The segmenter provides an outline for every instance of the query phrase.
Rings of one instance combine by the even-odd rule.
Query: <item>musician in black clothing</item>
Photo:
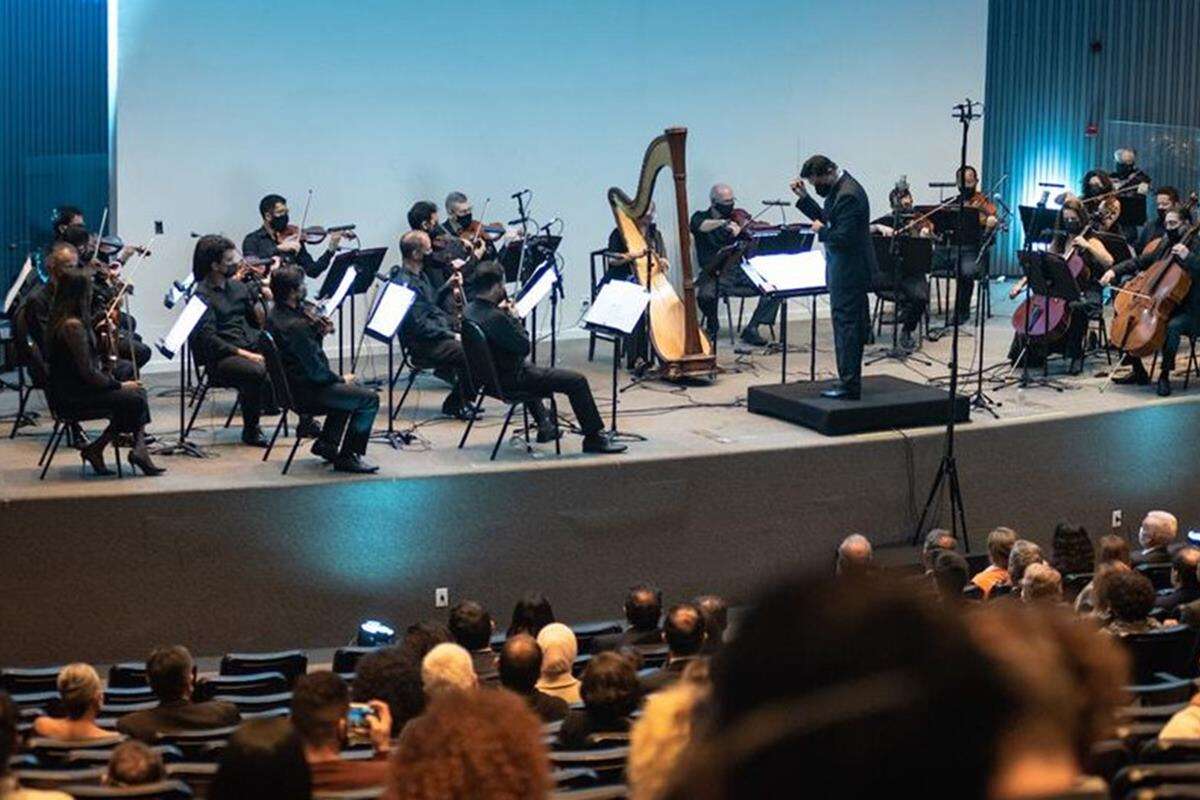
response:
[[[278,258],[280,263],[291,263],[299,265],[308,277],[317,277],[327,269],[344,233],[334,232],[329,234],[325,252],[315,260],[307,249],[299,232],[294,229],[289,231],[290,217],[286,199],[278,194],[269,194],[260,201],[259,207],[262,225],[244,237],[242,248],[244,255],[267,259]]]
[[[867,292],[877,268],[869,228],[870,212],[867,197],[859,182],[824,155],[814,155],[804,163],[799,177],[790,184],[798,199],[796,207],[813,221],[812,227],[825,248],[827,281],[840,386],[821,392],[824,397],[851,400],[860,400],[863,350],[869,327]],[[825,199],[823,209],[807,192],[803,180],[811,182],[817,194]]]
[[[48,282],[39,282],[25,294],[13,315],[13,320],[17,345],[26,364],[34,375],[43,378],[49,373],[46,358],[46,340],[45,336],[56,286],[65,272],[81,270],[78,250],[68,243],[57,241],[50,246],[45,256],[44,263],[49,278]],[[132,369],[127,377],[132,379]]]
[[[583,451],[591,453],[619,453],[627,449],[625,445],[613,442],[606,432],[586,377],[578,372],[556,368],[546,368],[527,363],[526,359],[531,349],[528,336],[520,320],[510,312],[512,307],[506,296],[503,271],[496,264],[484,264],[475,272],[476,296],[466,307],[465,317],[480,326],[485,335],[501,382],[508,389],[548,397],[553,393],[566,394],[584,436]],[[552,441],[560,434],[554,428],[547,409],[541,401],[528,403],[527,408],[539,426],[539,441]]]
[[[721,295],[754,296],[760,294],[739,267],[745,248],[737,246],[742,227],[732,219],[736,206],[736,200],[732,188],[725,184],[715,184],[710,191],[710,208],[695,212],[691,217],[689,227],[694,240],[700,274],[696,281],[697,303],[704,318],[704,327],[710,339],[715,337],[719,328],[718,302]],[[753,314],[741,333],[742,341],[753,346],[765,346],[768,342],[759,332],[759,326],[773,324],[781,302],[777,299],[760,296]]]
[[[1115,168],[1108,176],[1117,190],[1136,185],[1137,189],[1129,194],[1125,194],[1117,198],[1120,206],[1118,224],[1121,233],[1131,245],[1137,240],[1139,227],[1146,223],[1146,197],[1149,191],[1151,182],[1150,176],[1136,165],[1137,152],[1132,147],[1120,147],[1114,151]]]
[[[918,347],[913,335],[928,305],[929,295],[928,281],[923,275],[901,274],[897,276],[881,276],[880,288],[895,290],[897,314],[901,325],[900,348],[911,351]],[[932,237],[932,225],[928,221],[915,223],[913,196],[906,181],[896,185],[889,194],[889,203],[893,214],[874,221],[870,227],[871,233],[890,239],[900,231],[900,236],[927,239]]]
[[[961,243],[956,236],[950,241],[934,248],[934,268],[944,273],[955,274],[954,263],[957,257],[960,267],[959,278],[956,282],[955,309],[960,326],[969,320],[971,303],[977,280],[989,275],[990,259],[990,249],[982,249],[990,231],[999,223],[995,215],[981,209],[979,214],[980,226],[969,229],[975,232],[973,236],[964,236]],[[967,207],[977,204],[991,203],[980,194],[978,174],[973,166],[959,167],[956,176],[958,188]]]
[[[455,273],[444,283],[434,284],[425,268],[433,248],[429,235],[421,230],[412,230],[400,239],[401,267],[393,271],[393,280],[413,290],[416,296],[400,327],[399,336],[409,356],[420,362],[434,365],[434,374],[453,386],[442,404],[442,413],[464,420],[472,418],[474,411],[471,405],[474,395],[456,319],[444,309],[446,304],[453,306],[453,292],[462,290],[462,273]]]
[[[424,233],[430,238],[431,246],[422,260],[423,272],[435,287],[443,287],[455,272],[455,266],[463,268],[471,256],[465,242],[449,233],[439,222],[437,206],[433,202],[423,200],[415,202],[406,215],[411,231]],[[472,288],[464,283],[464,290]],[[446,310],[450,310],[449,305],[443,305]]]
[[[104,461],[103,451],[117,434],[132,434],[133,446],[128,455],[129,464],[147,475],[157,475],[164,471],[152,462],[146,445],[145,426],[150,420],[147,398],[141,383],[137,381],[121,381],[100,369],[100,361],[91,321],[92,275],[85,269],[72,268],[59,273],[46,334],[49,393],[54,397],[57,409],[70,415],[89,416],[102,413],[109,418],[109,424],[99,437],[80,450],[81,457],[97,474],[112,475]],[[67,243],[57,243],[56,248],[73,248]]]
[[[322,345],[325,330],[303,310],[302,304],[306,297],[305,274],[297,265],[284,265],[273,271],[269,282],[275,301],[267,322],[267,328],[275,340],[292,395],[298,405],[326,415],[325,425],[312,447],[312,453],[332,463],[336,471],[356,473],[373,473],[379,468],[363,459],[379,405],[379,397],[375,392],[354,382],[354,375],[340,376],[332,371]]]
[[[642,252],[630,252],[619,228],[614,227],[609,237],[606,251],[608,255],[605,275],[598,286],[597,291],[610,280],[625,280],[639,283],[644,286],[636,273],[636,260],[645,256]],[[669,269],[669,261],[666,256],[665,244],[661,232],[655,224],[656,218],[656,206],[652,201],[644,214],[635,221],[643,237],[654,250],[664,268]],[[647,348],[645,321],[644,315],[629,337],[624,338],[627,367],[634,370],[639,360],[648,361],[653,357]]]
[[[217,382],[237,388],[243,419],[242,442],[250,446],[265,447],[267,443],[259,424],[263,407],[273,396],[263,357],[258,351],[259,334],[265,321],[264,311],[245,284],[230,279],[243,259],[233,242],[220,235],[205,235],[197,241],[193,261],[196,294],[209,306],[190,337],[191,348],[197,360]]]
[[[1141,253],[1152,241],[1164,235],[1166,231],[1165,220],[1167,212],[1173,208],[1180,206],[1180,195],[1177,188],[1165,185],[1157,188],[1154,195],[1156,211],[1155,217],[1147,221],[1138,234],[1136,241],[1132,243],[1137,254]]]

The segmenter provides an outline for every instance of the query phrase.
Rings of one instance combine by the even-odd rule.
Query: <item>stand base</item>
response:
[[[211,458],[210,453],[200,446],[185,439],[163,442],[149,449],[151,454],[167,456],[180,455],[202,459]]]
[[[415,435],[409,431],[380,431],[371,433],[368,441],[386,444],[397,450],[401,449],[403,445],[410,445],[415,439]]]
[[[911,360],[924,366],[933,366],[933,362],[920,355],[918,355],[919,351],[908,351],[898,347],[896,348],[889,348],[872,356],[871,358],[864,361],[864,366],[873,365],[877,363],[890,360],[900,363],[906,363]]]

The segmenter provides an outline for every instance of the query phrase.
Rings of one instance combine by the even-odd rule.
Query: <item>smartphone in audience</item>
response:
[[[370,734],[371,730],[369,718],[378,716],[371,706],[364,703],[351,703],[346,715],[349,745],[360,745],[370,743]]]

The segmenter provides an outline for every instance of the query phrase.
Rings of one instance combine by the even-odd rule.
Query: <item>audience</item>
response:
[[[641,695],[637,674],[632,663],[626,658],[616,653],[604,652],[592,657],[583,673],[581,692],[584,708],[570,711],[564,721],[558,735],[558,745],[564,749],[586,749],[594,744],[593,735],[608,733],[627,733],[630,729],[630,716],[636,708]]]
[[[535,638],[544,626],[556,621],[552,607],[548,599],[543,594],[532,592],[527,594],[515,604],[512,614],[511,622],[506,634],[506,638],[511,637],[519,633],[526,633]]]
[[[990,564],[972,578],[972,582],[979,587],[985,600],[989,598],[992,590],[997,585],[1009,583],[1008,564],[1010,555],[1017,536],[1012,529],[1005,527],[998,527],[990,531],[987,542],[987,547]]]
[[[1132,555],[1132,567],[1144,564],[1167,564],[1171,562],[1171,546],[1178,534],[1178,524],[1175,516],[1165,511],[1156,510],[1148,512],[1141,524],[1138,535],[1138,540],[1142,550]]]
[[[720,651],[723,645],[728,625],[728,606],[725,600],[719,596],[711,594],[699,596],[693,600],[693,604],[699,609],[705,620],[705,642],[702,651],[705,655],[713,655]]]
[[[580,702],[580,681],[573,676],[572,670],[577,654],[577,642],[574,632],[567,626],[561,623],[550,623],[539,632],[536,641],[542,652],[541,674],[535,687],[542,692],[562,699],[569,704]]]
[[[103,781],[105,785],[115,788],[126,788],[156,783],[165,780],[167,774],[161,755],[139,740],[127,740],[119,745],[112,751]]]
[[[81,741],[114,737],[115,732],[98,727],[95,722],[103,701],[103,688],[100,678],[93,667],[84,663],[74,663],[63,667],[57,678],[57,688],[59,695],[59,708],[66,718],[39,717],[35,720],[33,728],[35,735],[63,741]]]
[[[446,626],[437,622],[420,622],[409,626],[401,643],[400,647],[412,660],[414,664],[420,664],[429,651],[439,644],[455,642],[454,636]]]
[[[499,679],[502,686],[522,697],[543,722],[552,722],[563,719],[567,714],[569,706],[566,700],[540,691],[536,687],[541,671],[543,657],[541,649],[534,638],[526,632],[508,636],[499,656]]]
[[[146,661],[146,673],[150,686],[159,703],[156,708],[126,714],[117,720],[117,728],[119,732],[151,744],[155,743],[158,733],[165,731],[203,730],[236,725],[241,720],[236,705],[223,701],[193,702],[192,697],[195,684],[195,666],[191,655],[185,647],[176,645],[155,649]]]
[[[851,534],[842,541],[837,550],[836,575],[840,578],[856,579],[869,575],[873,567],[873,547],[867,538],[860,534]]]
[[[630,589],[626,598],[623,610],[629,627],[619,634],[596,637],[594,644],[595,651],[619,649],[626,646],[658,645],[662,640],[660,621],[662,610],[662,598],[661,591],[647,585],[637,585]]]
[[[208,800],[308,800],[312,795],[311,776],[300,737],[289,720],[281,718],[249,719],[234,731],[220,757],[216,774],[207,794]]]
[[[633,724],[630,734],[630,751],[626,770],[631,800],[655,800],[663,796],[671,775],[699,725],[698,719],[708,698],[711,686],[707,680],[695,681],[688,679],[694,668],[707,662],[692,662],[682,679],[673,685],[646,698],[641,715]]]
[[[471,655],[465,648],[453,643],[444,643],[435,646],[424,658],[421,665],[422,682],[427,702],[444,691],[455,690],[469,690],[478,687],[478,678],[475,672]]]
[[[0,797],[4,800],[71,800],[69,795],[56,791],[42,791],[22,788],[17,778],[11,771],[10,760],[17,752],[20,739],[18,731],[19,709],[6,692],[0,689]]]
[[[391,736],[396,736],[410,719],[420,715],[425,708],[425,699],[419,662],[401,647],[389,647],[367,654],[358,662],[352,688],[353,701],[363,703],[376,699],[381,700],[388,705],[392,723]]]
[[[1044,563],[1045,560],[1041,549],[1038,545],[1028,540],[1019,539],[1014,543],[1010,554],[1008,570],[1009,576],[1009,584],[1015,591],[1019,591],[1025,570],[1031,565],[1037,563]]]
[[[1175,713],[1158,733],[1158,741],[1185,740],[1200,740],[1200,692],[1194,694],[1185,707]]]
[[[662,668],[642,678],[641,683],[644,693],[651,693],[662,689],[676,681],[687,665],[701,658],[706,635],[705,621],[702,613],[698,607],[688,602],[671,607],[667,613],[664,626],[664,638],[668,646],[668,661]]]
[[[341,753],[350,743],[351,730],[347,715],[351,706],[349,685],[338,675],[325,670],[299,676],[293,688],[291,720],[302,741],[305,759],[309,766],[313,791],[342,791],[385,785],[387,775],[386,757],[390,747],[392,721],[388,704],[373,698],[367,703],[373,713],[365,715],[366,729],[362,734],[370,741],[376,757],[368,760],[343,760]]]
[[[1094,547],[1087,531],[1084,527],[1062,522],[1057,525],[1053,535],[1050,564],[1062,575],[1070,575],[1087,573],[1093,570],[1096,556]]]
[[[1063,602],[1063,592],[1062,575],[1056,568],[1044,563],[1035,563],[1027,567],[1021,581],[1021,600],[1026,603],[1041,603],[1058,604]]]
[[[958,546],[957,540],[951,532],[944,529],[934,528],[929,531],[925,539],[922,554],[922,560],[925,570],[925,576],[932,579],[934,562],[939,553],[945,551],[957,552]]]
[[[1134,570],[1124,571],[1115,570],[1105,576],[1098,588],[1098,606],[1109,613],[1110,619],[1103,628],[1111,634],[1120,636],[1152,630],[1162,627],[1159,621],[1149,616],[1154,606],[1155,593],[1151,580]]]
[[[1120,563],[1127,567],[1131,566],[1131,560],[1129,543],[1124,537],[1112,534],[1108,534],[1100,538],[1095,574],[1098,575],[1104,566],[1115,563]],[[1093,579],[1082,588],[1075,599],[1075,610],[1080,613],[1088,613],[1095,610],[1095,576]]]
[[[1180,608],[1200,600],[1200,578],[1197,571],[1200,566],[1200,549],[1189,546],[1178,549],[1172,558],[1171,582],[1173,589],[1157,595],[1155,605],[1166,615],[1175,615],[1181,613]]]
[[[956,603],[963,600],[963,590],[968,583],[970,570],[966,559],[957,552],[950,550],[939,550],[934,557],[932,568],[933,585],[936,589],[938,597],[944,602],[951,603]]]
[[[496,656],[489,643],[495,626],[490,614],[482,604],[471,600],[464,600],[455,605],[451,610],[448,626],[456,642],[470,653],[476,674],[481,681],[493,681],[497,679]]]
[[[1105,591],[1106,580],[1115,572],[1130,572],[1131,568],[1126,563],[1119,561],[1113,561],[1099,565],[1092,581],[1087,588],[1091,589],[1089,604],[1089,610],[1080,610],[1077,603],[1077,612],[1093,617],[1102,625],[1107,624],[1111,619],[1111,613]]]
[[[503,689],[441,693],[432,699],[426,713],[411,722],[398,743],[392,760],[389,788],[383,797],[388,800],[545,800],[551,786],[549,764],[540,721],[519,697]]]

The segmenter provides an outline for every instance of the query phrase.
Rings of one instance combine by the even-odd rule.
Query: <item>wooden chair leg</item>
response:
[[[56,421],[56,428],[48,444],[49,450],[44,459],[43,467],[38,480],[44,480],[46,474],[52,462],[60,441],[67,426],[65,423]]]
[[[458,445],[458,449],[462,449],[474,424],[476,418],[479,414],[481,410],[484,398],[482,391],[477,394],[477,399],[473,406],[474,412],[469,420]]]
[[[271,454],[281,430],[286,422],[288,411],[284,410],[275,428],[272,436],[261,460],[266,462]]]
[[[495,461],[500,446],[504,439],[513,414],[517,405],[516,403],[510,405],[506,415],[499,435],[495,443],[489,460]]]

